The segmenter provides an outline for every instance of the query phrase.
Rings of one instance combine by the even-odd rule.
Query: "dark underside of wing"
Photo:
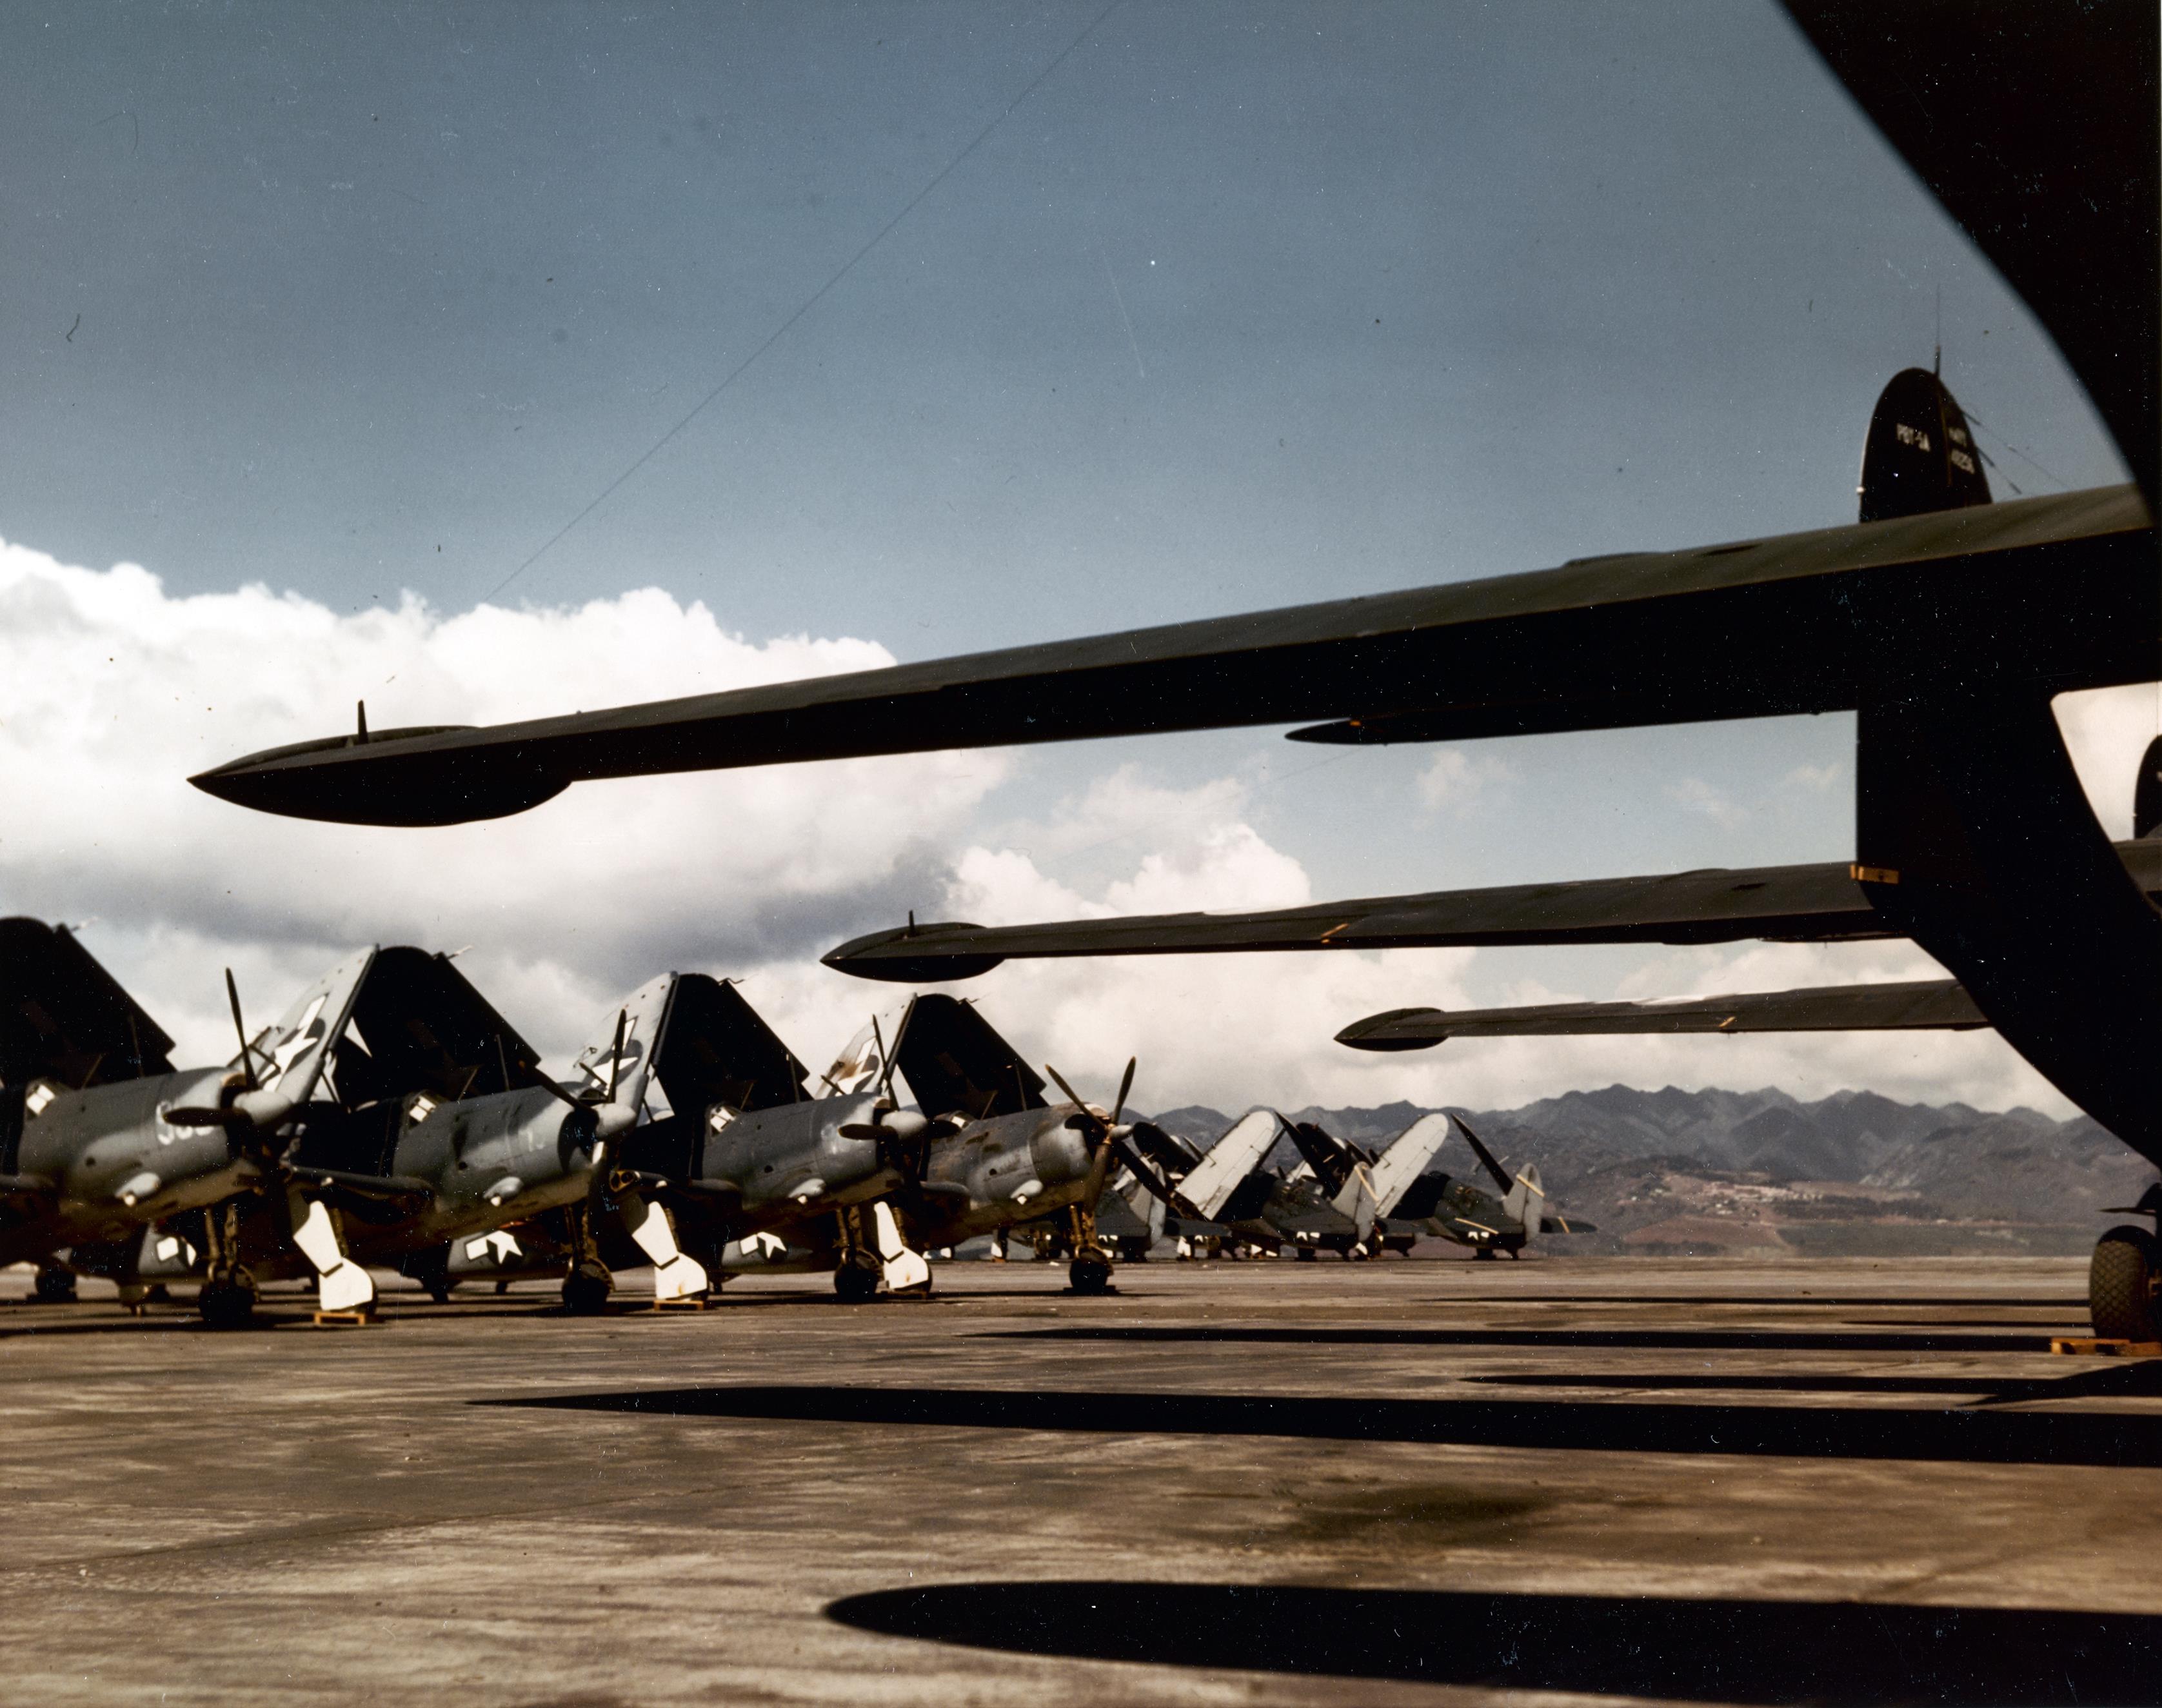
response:
[[[1007,959],[1113,955],[1643,943],[1681,944],[1750,940],[1827,942],[1898,936],[1875,911],[1846,864],[1818,864],[1507,886],[1361,900],[1245,914],[1186,913],[994,927],[955,923],[916,925],[871,934],[843,944],[823,958],[826,964],[859,976],[909,984],[974,977]],[[2136,880],[2150,896],[2162,891],[2162,843],[2144,839],[2116,845]]]
[[[1783,1032],[1975,1029],[1989,1025],[1963,988],[1954,979],[1934,979],[1635,1002],[1585,1002],[1450,1012],[1430,1008],[1393,1010],[1356,1021],[1337,1034],[1338,1042],[1368,1051],[1423,1049],[1454,1037],[1554,1037],[1607,1034],[1680,1034]]]
[[[1460,739],[1844,710],[1903,689],[1916,674],[1953,661],[1969,687],[2017,681],[2052,692],[2151,678],[2162,625],[2152,525],[2137,490],[2128,487],[2075,493],[1703,548],[1576,561],[1557,568],[500,726],[333,738],[250,755],[192,780],[222,799],[290,816],[387,824],[446,823],[520,812],[587,779],[1205,729],[1316,722],[1304,739],[1344,742]]]

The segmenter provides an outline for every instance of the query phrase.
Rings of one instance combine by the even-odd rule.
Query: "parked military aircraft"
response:
[[[919,1113],[897,1108],[890,1090],[893,1060],[851,1048],[824,1076],[832,1095],[812,1097],[807,1069],[733,985],[699,974],[682,974],[657,1044],[655,1074],[670,1113],[635,1131],[622,1152],[624,1165],[671,1209],[680,1239],[713,1277],[764,1270],[830,1272],[843,1299],[929,1288],[929,1264],[903,1237],[890,1199],[922,1178],[927,1145],[937,1124]]]
[[[1504,1168],[1470,1126],[1457,1116],[1454,1122],[1501,1194],[1497,1197],[1473,1183],[1439,1172],[1422,1173],[1414,1180],[1384,1225],[1384,1242],[1407,1248],[1421,1238],[1440,1237],[1471,1248],[1475,1257],[1490,1259],[1501,1251],[1516,1258],[1541,1233],[1585,1233],[1597,1231],[1594,1223],[1564,1216],[1549,1207],[1537,1165],[1528,1163],[1513,1174]],[[1449,1116],[1437,1115],[1426,1119],[1441,1122],[1444,1134]]]
[[[2162,1149],[2162,916],[2087,808],[2050,706],[2060,692],[2156,679],[2162,602],[2152,514],[2158,480],[2158,147],[2156,18],[2148,8],[1861,8],[1842,0],[1785,0],[1789,12],[1882,132],[2037,312],[2097,402],[2138,485],[1988,504],[1967,503],[1945,405],[1913,418],[1916,385],[1886,400],[1892,442],[1929,461],[1932,506],[1810,534],[1570,562],[1554,570],[485,729],[363,733],[270,750],[201,775],[197,785],[238,803],[295,816],[394,825],[459,822],[523,811],[582,780],[864,755],[1320,719],[1301,739],[1348,744],[1433,740],[1832,711],[1857,712],[1856,856],[1847,868],[1627,881],[1559,892],[1584,938],[1786,935],[1795,914],[1838,914],[1846,935],[1909,935],[1954,974],[2000,1033],[2078,1105],[2154,1161]],[[852,943],[838,958],[854,969],[913,981],[986,970],[1011,943],[955,927]],[[1314,947],[1435,939],[1503,942],[1402,897],[1313,923]],[[1284,947],[1285,930],[1207,921],[1167,942],[1161,924],[1110,921],[1061,938],[1065,952]]]
[[[242,1034],[242,1054],[229,1066],[175,1071],[168,1057],[172,1041],[67,931],[30,918],[0,920],[0,1262],[39,1261],[38,1298],[72,1298],[74,1273],[109,1274],[131,1283],[135,1256],[150,1225],[255,1188],[274,1175],[288,1124],[312,1095],[371,957],[352,957],[304,991],[280,1021],[252,1042]]]
[[[353,962],[339,1024],[311,1037],[327,1095],[295,1110],[297,1135],[277,1152],[262,1184],[206,1209],[166,1219],[137,1254],[132,1279],[148,1283],[204,1274],[198,1306],[207,1321],[231,1324],[248,1319],[262,1281],[313,1275],[325,1310],[366,1310],[377,1296],[369,1267],[404,1267],[433,1283],[430,1259],[481,1235],[556,1211],[567,1211],[575,1245],[564,1300],[572,1309],[598,1309],[609,1286],[593,1226],[604,1214],[659,1243],[667,1226],[628,1184],[609,1191],[605,1147],[635,1121],[647,1071],[647,1041],[669,993],[669,980],[654,980],[609,1016],[607,1040],[580,1058],[585,1084],[574,1094],[540,1074],[535,1053],[445,957],[408,947],[370,951]],[[250,1047],[267,1073],[280,1046],[274,1040]],[[685,1261],[666,1243],[655,1261]]]
[[[1270,1110],[1282,1132],[1291,1138],[1301,1160],[1285,1173],[1257,1166],[1241,1180],[1221,1208],[1220,1215],[1235,1241],[1270,1251],[1289,1250],[1303,1261],[1330,1250],[1347,1257],[1366,1257],[1382,1251],[1386,1220],[1432,1158],[1447,1131],[1445,1118],[1430,1115],[1413,1122],[1378,1153],[1332,1135],[1316,1122],[1293,1122]]]
[[[927,1246],[950,1246],[1050,1216],[1056,1219],[1063,1247],[1071,1254],[1068,1283],[1077,1293],[1103,1293],[1110,1288],[1115,1265],[1097,1230],[1095,1213],[1115,1164],[1121,1164],[1167,1202],[1171,1190],[1136,1141],[1136,1126],[1120,1121],[1136,1065],[1131,1059],[1111,1108],[1086,1103],[1061,1079],[1064,1103],[1047,1104],[1044,1082],[972,1006],[949,996],[917,997],[894,1048],[895,1062],[918,1107],[933,1122],[922,1176],[893,1199],[912,1239]]]

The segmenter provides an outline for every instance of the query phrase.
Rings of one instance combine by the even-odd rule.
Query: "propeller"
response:
[[[1130,1058],[1123,1073],[1115,1102],[1109,1113],[1082,1099],[1055,1067],[1047,1062],[1046,1072],[1068,1099],[1076,1106],[1076,1113],[1068,1118],[1068,1125],[1089,1134],[1092,1154],[1084,1201],[1093,1209],[1100,1199],[1114,1157],[1129,1169],[1150,1193],[1176,1209],[1176,1194],[1152,1162],[1131,1142],[1136,1126],[1120,1123],[1136,1070],[1138,1058]]]
[[[243,1089],[250,1092],[260,1088],[254,1069],[252,1048],[244,1024],[235,979],[232,969],[228,967],[223,969],[232,1015],[240,1045]]]
[[[1492,1153],[1460,1115],[1453,1117],[1480,1161],[1505,1193],[1514,1188],[1516,1179],[1503,1168]]]

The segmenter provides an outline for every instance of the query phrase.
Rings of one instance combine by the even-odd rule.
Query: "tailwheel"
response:
[[[32,1296],[35,1302],[42,1303],[67,1303],[76,1302],[78,1297],[76,1277],[67,1270],[57,1268],[40,1268],[36,1274]]]
[[[2162,1241],[2144,1229],[2128,1225],[2110,1229],[2098,1241],[2091,1261],[2089,1291],[2092,1324],[2097,1338],[2145,1343],[2162,1340],[2162,1332],[2158,1332],[2157,1284],[2162,1278]]]
[[[258,1299],[252,1279],[238,1272],[212,1278],[202,1286],[197,1296],[197,1311],[206,1326],[222,1330],[246,1327],[252,1321]]]
[[[573,1315],[597,1315],[603,1310],[613,1290],[613,1277],[605,1266],[590,1259],[581,1261],[564,1280],[561,1292],[564,1310]]]

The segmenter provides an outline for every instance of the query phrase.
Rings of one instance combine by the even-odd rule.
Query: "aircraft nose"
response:
[[[1060,1122],[1038,1132],[1031,1145],[1037,1176],[1047,1187],[1064,1184],[1086,1178],[1093,1159],[1083,1133]]]

